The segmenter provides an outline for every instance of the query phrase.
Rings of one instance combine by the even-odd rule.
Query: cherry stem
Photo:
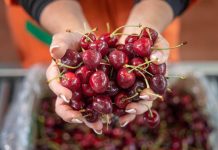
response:
[[[51,79],[47,81],[48,84],[52,81],[59,78],[63,77],[64,71],[62,71],[58,76]]]
[[[133,72],[131,71],[135,70],[140,67],[144,65],[149,64],[154,61],[157,61],[155,60],[149,60],[151,61],[146,61],[146,62],[141,64],[137,66],[133,66],[132,64],[133,68],[128,72]],[[132,65],[128,65],[126,66],[130,66]]]
[[[110,32],[110,26],[109,22],[106,23],[107,31],[109,34]]]
[[[144,74],[139,70],[137,70],[143,77],[145,81],[147,89],[148,88],[150,88],[148,81]]]
[[[167,79],[172,78],[177,78],[182,79],[182,80],[186,78],[187,77],[181,76],[165,76]]]
[[[118,35],[130,35],[132,34],[120,33],[116,33],[114,34],[113,35],[113,36]]]
[[[66,65],[60,62],[58,62],[58,65],[61,66],[71,69],[76,69],[80,67],[81,65],[82,67],[83,62],[82,62],[78,65],[74,67]]]
[[[139,93],[136,93],[130,97],[124,98],[123,97],[122,102],[127,101],[125,100],[129,100],[139,95]]]
[[[153,114],[149,106],[145,104],[144,104],[148,109],[150,115],[153,119]]]
[[[78,111],[81,112],[81,113],[86,111],[86,109],[82,109]]]
[[[87,114],[87,115],[82,116],[85,118],[91,116],[91,114]]]
[[[159,98],[163,101],[163,96],[161,96],[161,95],[149,92],[147,92],[147,94],[158,97]]]
[[[75,31],[76,32],[86,37],[86,39],[87,39],[92,42],[93,42],[93,40],[85,34],[81,33],[83,32]]]
[[[138,27],[139,28],[143,25],[140,24],[138,25],[127,25],[121,26],[114,30],[110,35],[110,37],[115,36],[113,35],[121,29],[127,27]]]
[[[161,48],[151,47],[152,50],[164,50],[175,49],[187,44],[187,41],[186,41],[184,42],[183,42],[180,44],[176,46],[172,47],[165,48]]]

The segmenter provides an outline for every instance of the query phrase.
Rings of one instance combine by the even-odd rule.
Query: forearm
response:
[[[87,21],[84,16],[81,8],[79,3],[77,1],[71,0],[73,1],[67,0],[58,0],[48,4],[43,10],[41,13],[40,18],[40,24],[47,30],[51,33],[55,33],[62,32],[66,31],[66,29],[70,29],[72,31],[83,31],[84,29],[84,23],[88,24],[87,23]]]

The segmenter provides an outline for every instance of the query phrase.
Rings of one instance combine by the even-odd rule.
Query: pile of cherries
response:
[[[165,76],[166,70],[166,64],[164,63],[159,65],[155,64],[155,61],[150,60],[150,55],[155,48],[153,47],[158,37],[158,33],[153,29],[146,27],[142,29],[140,35],[136,34],[128,35],[125,40],[125,44],[118,44],[119,36],[117,36],[121,33],[117,33],[123,26],[110,33],[106,33],[97,38],[93,32],[87,33],[82,36],[80,42],[80,46],[81,50],[79,51],[68,49],[63,57],[59,60],[55,60],[60,69],[60,74],[61,84],[72,91],[72,97],[69,104],[74,110],[81,111],[86,120],[90,122],[96,122],[98,119],[107,118],[107,116],[112,114],[118,116],[125,115],[125,107],[131,102],[141,100],[140,95],[143,97],[144,94],[149,95],[150,100],[154,100],[164,94],[167,89],[167,80]],[[158,125],[160,121],[159,114],[154,110],[150,110],[144,113],[144,118],[150,127],[154,127]],[[160,48],[157,50],[164,50],[169,48]],[[140,25],[135,27],[141,28]]]

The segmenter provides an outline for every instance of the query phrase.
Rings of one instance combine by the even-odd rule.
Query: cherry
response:
[[[66,72],[61,79],[61,84],[65,87],[71,90],[71,91],[75,91],[79,89],[81,86],[81,82],[80,80],[74,73],[70,72]]]
[[[119,88],[114,81],[109,81],[108,87],[105,93],[106,95],[111,97],[112,96],[118,95],[116,94],[119,92]]]
[[[94,110],[100,113],[107,114],[113,113],[112,112],[112,102],[110,98],[111,97],[100,95],[99,96],[95,96],[93,99],[92,106]]]
[[[78,68],[75,73],[78,78],[80,79],[81,83],[87,83],[88,82],[90,77],[92,73],[92,71],[85,66],[81,66],[83,67]]]
[[[151,53],[151,43],[149,39],[147,38],[142,38],[138,39],[138,40],[134,42],[133,47],[133,51],[138,55],[142,57],[149,57]]]
[[[75,100],[78,101],[82,100],[82,96],[83,98],[81,91],[79,90],[75,91],[73,91],[72,94],[71,100]]]
[[[133,43],[140,38],[139,37],[137,34],[131,34],[133,35],[128,35],[126,39],[125,40],[125,44],[129,43]]]
[[[123,52],[126,53],[129,58],[133,58],[135,55],[134,51],[133,50],[133,43],[129,43],[125,44],[125,50],[124,48]]]
[[[109,55],[109,61],[112,66],[116,69],[118,69],[122,67],[123,65],[128,63],[128,59],[127,55],[123,52],[118,50],[116,50],[112,51]]]
[[[87,50],[83,52],[82,57],[84,63],[89,69],[93,69],[97,68],[100,63],[101,59],[102,59],[102,55],[100,54],[101,53],[95,50]]]
[[[129,73],[129,69],[127,68],[122,68],[118,71],[117,76],[117,78],[116,79],[119,86],[124,89],[130,88],[135,82],[136,78],[134,73],[132,72]]]
[[[82,59],[81,55],[77,52],[73,50],[69,49],[68,48],[65,54],[61,59],[61,63],[69,66],[77,66],[80,62],[81,64]]]
[[[122,92],[118,93],[115,97],[114,102],[115,100],[115,104],[118,108],[125,109],[126,106],[130,103],[130,99],[128,99],[128,95],[126,93]]]
[[[99,40],[105,41],[108,45],[110,47],[115,47],[117,42],[118,42],[118,36],[112,35],[109,33],[104,33],[106,34],[102,34],[99,38]]]
[[[105,72],[105,74],[109,75],[110,74],[111,68],[110,64],[108,64],[104,61],[101,61],[101,62],[97,69],[99,70],[103,70],[101,71]]]
[[[107,75],[102,71],[99,70],[99,71],[94,72],[91,76],[89,80],[89,83],[92,89],[97,93],[104,93],[107,89],[109,81],[109,79]]]
[[[156,112],[158,111],[152,110],[148,110],[150,111],[146,111],[144,114],[144,119],[146,123],[148,126],[148,127],[153,128],[157,127],[159,125],[160,121],[160,117],[158,113]]]
[[[132,59],[130,63],[131,65],[136,66],[140,65],[141,64],[145,63],[145,62],[142,58],[138,57],[136,57]],[[141,77],[142,76],[138,71],[135,71],[133,72],[137,75],[135,76]],[[144,65],[142,66],[140,67],[143,68],[146,66]]]
[[[140,80],[137,80],[132,87],[128,90],[129,94],[128,95],[132,96],[136,94],[136,93],[140,93],[146,86],[144,82]],[[133,100],[136,101],[140,100],[139,95],[135,97],[134,96]]]
[[[85,50],[87,50],[89,48],[89,44],[94,41],[96,40],[96,38],[94,34],[90,33],[87,33],[81,37],[80,42],[81,47]]]
[[[164,94],[164,93],[166,90],[167,86],[167,82],[166,78],[162,75],[156,75],[152,76],[152,77],[150,81],[150,85],[152,90],[156,93],[160,94]]]
[[[95,41],[91,43],[90,42],[89,48],[93,50],[95,50],[101,53],[102,56],[104,56],[108,54],[109,53],[109,49],[108,45],[105,41],[97,40]]]
[[[151,45],[153,45],[157,39],[158,37],[158,33],[153,29],[147,27],[145,28],[141,31],[140,36],[141,37],[149,38],[150,39],[151,37],[152,43]]]
[[[94,111],[92,107],[90,105],[84,110],[86,111],[82,112],[82,114],[88,122],[94,123],[95,122],[98,120],[99,116],[98,112]]]
[[[79,100],[71,99],[70,104],[71,107],[75,110],[82,110],[84,108],[85,104],[83,101]]]
[[[161,64],[159,65],[152,63],[150,63],[148,69],[149,72],[154,75],[158,74],[165,75],[166,73],[166,63]]]
[[[121,109],[114,105],[113,110],[113,114],[115,114],[115,115],[120,117],[126,114],[125,109]]]
[[[95,96],[96,94],[89,84],[82,84],[82,90],[84,95],[91,97],[91,96]]]

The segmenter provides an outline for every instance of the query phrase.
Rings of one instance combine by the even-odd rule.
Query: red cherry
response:
[[[89,105],[83,113],[82,111],[82,115],[86,117],[84,118],[89,122],[93,123],[97,121],[99,117],[99,116],[98,112],[94,111],[92,107],[90,106]]]
[[[107,89],[105,93],[106,95],[112,97],[110,96],[114,96],[119,92],[119,88],[114,81],[110,81]]]
[[[152,76],[152,77],[150,81],[150,86],[152,90],[156,93],[160,94],[164,94],[164,93],[166,90],[167,86],[167,82],[166,78],[162,75],[156,75]]]
[[[128,96],[132,96],[136,94],[136,93],[140,93],[146,86],[145,82],[140,80],[137,80],[134,84],[128,91]],[[135,101],[136,101],[140,100],[139,96],[140,95],[136,96],[133,98],[131,99]]]
[[[91,33],[87,33],[81,37],[80,42],[81,47],[85,50],[87,50],[89,48],[89,44],[93,41],[97,40],[96,39],[95,35]],[[90,38],[87,38],[88,37]]]
[[[128,98],[128,95],[126,93],[122,92],[120,94],[119,92],[116,96],[114,102],[115,100],[115,104],[118,108],[125,109],[125,108],[130,102],[130,100],[125,98]]]
[[[130,87],[135,83],[135,78],[136,80],[135,74],[133,72],[129,73],[129,69],[125,68],[121,68],[118,72],[117,74],[117,78],[116,79],[118,84],[121,88],[126,89]]]
[[[129,43],[133,43],[140,38],[139,37],[137,34],[131,34],[133,35],[128,35],[126,39],[125,40],[125,44]]]
[[[75,73],[78,78],[80,79],[81,83],[87,83],[88,82],[90,77],[92,73],[92,71],[85,66],[81,66],[83,67],[78,68]]]
[[[152,63],[151,62],[148,68],[148,70],[151,74],[155,75],[158,74],[165,75],[166,73],[166,63],[161,64],[159,65]]]
[[[70,104],[71,107],[75,110],[82,110],[84,108],[85,104],[83,101],[79,100],[71,99]]]
[[[83,95],[82,94],[80,90],[76,90],[78,91],[74,91],[73,90],[71,99],[74,100],[78,101],[82,100]]]
[[[111,70],[111,69],[110,65],[106,64],[105,60],[104,62],[103,60],[98,67],[97,69],[99,70],[103,70],[101,71],[105,72],[105,74],[109,75]]]
[[[100,112],[98,113],[108,114],[112,113],[112,102],[110,98],[111,97],[105,96],[97,96],[93,98],[92,107],[95,111]]]
[[[150,33],[150,34],[152,41],[151,45],[153,45],[157,39],[158,38],[158,34],[155,30],[147,27],[146,28],[144,28],[141,32],[140,35],[142,37],[149,38],[150,39],[148,32],[147,33],[146,29],[147,28],[147,29]]]
[[[125,109],[121,109],[116,106],[114,106],[113,109],[113,114],[115,114],[115,115],[120,117],[126,114]]]
[[[82,60],[82,59],[81,55],[77,52],[73,50],[69,49],[68,49],[65,54],[61,59],[61,63],[69,66],[77,66]]]
[[[108,54],[109,53],[109,49],[108,45],[105,41],[97,40],[95,41],[91,43],[90,42],[89,48],[93,50],[95,50],[101,53],[102,56],[104,56]]]
[[[82,84],[82,90],[84,95],[91,97],[95,95],[96,95],[96,94],[89,84]]]
[[[91,76],[89,80],[89,83],[92,89],[97,93],[104,93],[107,89],[109,81],[109,79],[107,75],[102,71],[97,71],[95,72],[91,75]]]
[[[151,43],[149,39],[147,38],[142,38],[138,39],[138,40],[134,42],[133,47],[133,51],[138,55],[142,57],[149,57],[151,53]]]
[[[136,57],[132,59],[130,63],[131,65],[136,66],[140,65],[141,64],[145,63],[145,62],[142,58],[138,57]],[[134,73],[137,75],[135,76],[141,77],[142,76],[138,71],[134,71]],[[140,67],[142,68],[146,66],[144,65],[142,66]]]
[[[72,72],[68,72],[64,74],[61,80],[61,84],[65,87],[71,90],[71,91],[75,91],[79,89],[81,86],[81,82],[79,78],[73,73]]]
[[[106,33],[102,35],[99,37],[99,40],[105,41],[108,45],[108,46],[112,48],[115,47],[117,42],[118,42],[118,36],[113,35],[112,37],[110,33]]]
[[[123,65],[128,63],[128,59],[127,55],[123,52],[118,50],[116,50],[112,51],[109,55],[109,61],[112,66],[116,69],[118,69],[122,67]]]
[[[152,109],[150,114],[150,111],[146,111],[144,114],[144,119],[146,123],[148,126],[148,127],[153,128],[157,127],[159,125],[160,121],[160,117],[158,113],[156,112],[158,111],[153,110]],[[151,114],[152,112],[152,116]]]
[[[99,54],[101,53],[95,50],[87,50],[83,52],[82,57],[84,63],[89,69],[93,69],[97,68],[100,63],[100,62],[102,58],[101,54]]]

